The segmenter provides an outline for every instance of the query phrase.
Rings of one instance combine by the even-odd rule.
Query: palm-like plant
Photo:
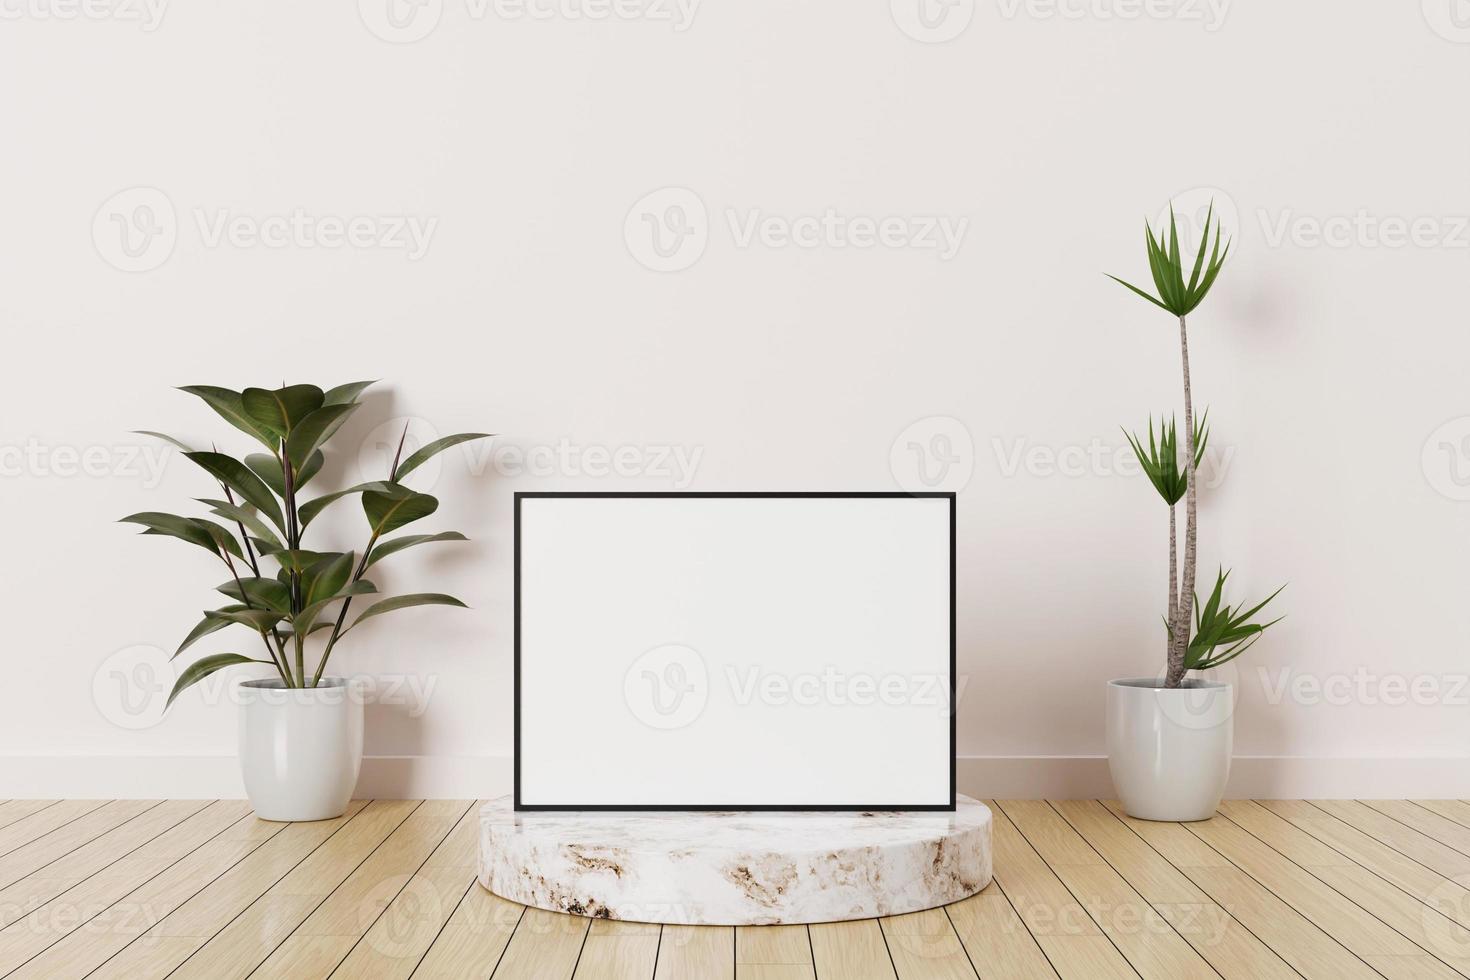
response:
[[[398,609],[429,604],[465,606],[458,598],[438,593],[417,593],[381,598],[345,624],[354,597],[379,594],[375,584],[363,576],[372,565],[398,551],[427,542],[468,540],[458,531],[383,537],[436,511],[438,499],[404,486],[402,479],[435,454],[466,441],[489,437],[483,433],[462,433],[435,440],[403,460],[401,439],[386,478],[304,500],[300,493],[324,464],[323,446],[359,405],[358,397],[373,382],[354,382],[325,390],[305,383],[276,389],[248,388],[240,392],[212,386],[190,386],[180,389],[199,397],[230,424],[253,437],[269,451],[237,459],[214,450],[200,452],[163,433],[143,432],[172,443],[218,482],[223,498],[199,498],[211,515],[228,523],[158,512],[136,513],[121,520],[144,526],[144,534],[175,537],[210,551],[227,567],[231,578],[216,588],[233,602],[207,612],[179,646],[175,657],[204,637],[232,625],[242,625],[258,634],[269,659],[224,652],[200,658],[181,673],[168,699],[169,705],[186,688],[223,668],[244,663],[272,665],[287,688],[315,687],[341,637],[369,618]],[[331,502],[357,494],[368,523],[368,540],[361,553],[307,550],[302,542],[306,528]],[[319,632],[328,632],[314,669],[306,667],[307,638]],[[261,562],[268,559],[276,565],[275,575],[263,574]]]
[[[1177,223],[1171,204],[1168,229],[1161,227],[1158,236],[1145,221],[1147,257],[1157,297],[1115,276],[1109,277],[1178,319],[1182,365],[1185,439],[1183,474],[1179,471],[1177,441],[1172,420],[1166,428],[1161,422],[1157,441],[1150,420],[1148,452],[1134,434],[1127,434],[1135,455],[1169,509],[1169,587],[1166,607],[1167,651],[1166,687],[1178,688],[1188,670],[1211,668],[1236,657],[1270,624],[1256,626],[1248,622],[1274,595],[1242,615],[1219,602],[1227,573],[1221,571],[1211,600],[1195,614],[1198,604],[1195,595],[1197,532],[1197,472],[1209,433],[1205,417],[1196,424],[1193,413],[1188,344],[1187,316],[1200,305],[1217,279],[1231,246],[1225,241],[1210,204],[1198,248],[1188,275],[1181,252]],[[1181,497],[1186,501],[1185,538],[1182,569],[1178,569],[1175,507]],[[1227,645],[1227,653],[1216,657],[1213,652],[1222,643]]]

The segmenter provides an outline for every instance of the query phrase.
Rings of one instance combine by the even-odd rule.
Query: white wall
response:
[[[416,483],[445,501],[434,527],[463,529],[474,544],[406,554],[380,585],[458,592],[474,609],[400,612],[353,636],[340,668],[422,676],[428,708],[373,708],[364,792],[485,794],[504,787],[511,744],[511,492],[526,489],[891,489],[912,474],[907,442],[949,435],[960,502],[961,788],[980,794],[1104,794],[1103,682],[1158,669],[1164,567],[1162,507],[1140,476],[1120,476],[1121,431],[1179,405],[1177,339],[1170,320],[1102,276],[1146,277],[1141,225],[1173,196],[1192,213],[1213,193],[1238,237],[1235,257],[1193,325],[1194,384],[1228,464],[1201,504],[1202,571],[1230,563],[1240,599],[1290,582],[1278,604],[1289,616],[1238,666],[1237,794],[1466,796],[1470,559],[1470,340],[1465,321],[1470,33],[1449,19],[1450,0],[1411,3],[963,0],[930,31],[902,1],[698,3],[619,6],[647,17],[592,19],[586,7],[430,0],[395,34],[383,4],[167,4],[115,1],[19,0],[2,6],[0,310],[8,350],[0,433],[5,524],[0,796],[235,793],[232,710],[192,693],[156,725],[159,650],[172,650],[223,577],[206,556],[111,523],[131,510],[176,508],[211,488],[185,459],[167,458],[156,481],[135,457],[146,427],[244,452],[244,443],[174,385],[386,379],[342,437],[322,484],[376,474],[389,419],[413,418],[417,433],[489,428],[504,447],[625,448],[638,476],[591,478],[564,460],[537,476],[483,450],[452,452]],[[893,235],[966,222],[957,248],[797,246],[743,234],[753,214],[785,221],[830,210],[838,220],[900,218]],[[266,246],[249,235],[296,211],[314,220],[365,217],[367,245],[333,245],[331,226]],[[697,231],[658,273],[643,214],[672,221],[680,204]],[[321,527],[359,548],[360,518],[349,503]],[[398,217],[428,234],[422,256],[395,246]],[[122,252],[118,218],[163,231]],[[660,452],[697,462],[687,484]]]

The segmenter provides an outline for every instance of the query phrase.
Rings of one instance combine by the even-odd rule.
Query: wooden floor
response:
[[[300,825],[257,821],[244,801],[16,801],[0,803],[0,977],[237,978],[251,977],[482,978],[501,980],[953,980],[1024,977],[1099,978],[1470,977],[1470,804],[1459,801],[1228,802],[1211,821],[1186,825],[1136,822],[1103,802],[999,801],[995,814],[995,881],[982,894],[943,909],[851,923],[757,928],[678,927],[591,920],[523,908],[490,895],[475,883],[477,829],[475,801],[362,801],[337,820]]]

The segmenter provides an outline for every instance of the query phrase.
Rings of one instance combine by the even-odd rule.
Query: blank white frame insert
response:
[[[945,810],[954,808],[954,495],[893,493],[517,493],[516,506],[515,804],[517,809]]]

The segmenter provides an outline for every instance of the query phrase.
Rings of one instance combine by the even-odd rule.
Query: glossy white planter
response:
[[[246,791],[258,818],[276,821],[309,821],[333,818],[345,812],[357,781],[362,755],[363,697],[344,677],[323,678],[314,689],[286,689],[278,679],[244,681],[239,686],[239,755]]]
[[[1130,816],[1155,821],[1196,821],[1211,818],[1221,800],[1229,774],[1233,740],[1233,688],[1229,685],[1189,678],[1180,689],[1165,689],[1156,677],[1113,680],[1108,684],[1107,727],[1109,762],[1113,783],[1124,809]]]

